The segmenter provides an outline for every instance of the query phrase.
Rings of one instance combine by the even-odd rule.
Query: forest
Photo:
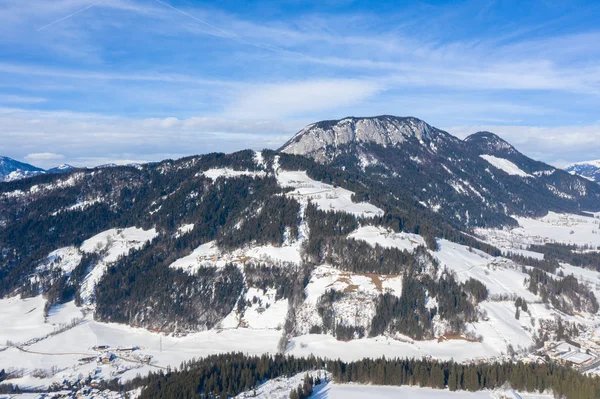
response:
[[[353,362],[345,362],[338,360],[327,360],[315,357],[303,358],[281,355],[250,356],[239,353],[229,353],[184,362],[177,370],[153,373],[144,378],[139,377],[121,386],[115,380],[105,386],[113,390],[126,391],[143,385],[141,399],[161,398],[165,399],[194,397],[203,398],[227,398],[256,388],[259,384],[276,377],[289,376],[314,370],[327,370],[336,383],[353,383],[398,386],[406,385],[441,389],[475,391],[509,386],[513,389],[524,392],[542,392],[551,390],[556,398],[577,399],[597,398],[600,393],[600,378],[583,375],[572,369],[551,363],[523,363],[459,364],[452,361],[440,361],[420,359],[365,359]]]

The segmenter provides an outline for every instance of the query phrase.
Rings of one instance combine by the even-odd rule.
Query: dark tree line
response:
[[[575,245],[571,245],[555,243],[548,243],[544,245],[531,245],[528,249],[536,252],[543,253],[545,258],[570,264],[575,266],[589,268],[600,271],[600,252],[582,252],[587,247],[579,247]]]
[[[278,355],[249,356],[238,353],[230,353],[184,362],[178,371],[153,373],[143,378],[137,378],[123,386],[115,382],[106,387],[115,390],[129,390],[143,385],[141,398],[227,398],[255,388],[264,381],[282,376],[290,377],[296,374],[316,370],[325,369],[331,373],[334,381],[338,383],[356,383],[395,386],[408,385],[441,389],[474,391],[499,388],[508,383],[515,390],[535,393],[551,390],[557,398],[578,399],[597,398],[600,393],[600,378],[583,375],[572,369],[549,363],[524,362],[480,364],[460,364],[449,361],[444,362],[420,359],[365,359],[353,362],[345,362],[338,360],[326,360],[314,357],[306,358]]]

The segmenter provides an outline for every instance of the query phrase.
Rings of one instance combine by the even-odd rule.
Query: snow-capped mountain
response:
[[[364,173],[385,183],[396,197],[408,197],[460,224],[477,225],[504,224],[510,222],[504,215],[519,215],[540,216],[551,210],[597,209],[600,202],[600,188],[588,181],[527,157],[496,135],[489,132],[479,132],[461,140],[416,118],[385,116],[363,118],[349,118],[312,124],[303,129],[279,150],[285,153],[308,156],[320,163],[358,173]]]
[[[594,345],[598,314],[600,186],[529,158],[491,132],[478,132],[463,141],[418,119],[386,116],[321,122],[306,127],[278,151],[215,153],[147,164],[75,170],[0,184],[0,321],[0,363],[22,371],[11,383],[40,385],[94,374],[91,378],[127,380],[157,368],[165,369],[208,353],[237,351],[257,354],[283,352],[303,357],[313,354],[332,359],[358,360],[367,357],[429,357],[468,363],[518,360],[539,361],[567,353],[563,349],[537,356],[533,351],[566,336],[576,336],[581,345]],[[569,355],[594,364],[600,356],[569,348]],[[93,356],[110,356],[103,367],[95,366]]]
[[[17,161],[13,159],[6,157],[0,156],[0,182],[5,181],[13,181],[27,177],[38,175],[44,173],[44,170],[29,164]]]
[[[584,177],[592,181],[600,182],[600,160],[596,160],[592,161],[588,161],[580,162],[572,164],[565,168],[566,172]]]
[[[68,164],[62,164],[58,166],[47,170],[46,169],[46,173],[52,173],[50,174],[57,173],[65,173],[69,172],[74,169],[76,168]]]
[[[380,117],[357,118],[352,117],[339,120],[317,122],[308,126],[300,131],[282,147],[282,151],[291,154],[309,156],[320,162],[326,162],[336,155],[336,150],[348,145],[365,144],[376,144],[384,147],[391,146],[397,146],[411,138],[428,142],[440,136],[450,139],[448,134],[429,125],[423,121],[412,117],[398,117],[385,115]]]
[[[76,168],[67,164],[62,164],[57,167],[46,170],[34,166],[29,164],[17,161],[8,157],[0,156],[0,182],[9,182],[44,174],[60,174],[69,172]]]

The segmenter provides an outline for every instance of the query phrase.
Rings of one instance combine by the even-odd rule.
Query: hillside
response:
[[[526,361],[546,362],[546,356],[582,359],[578,367],[597,367],[600,357],[594,346],[598,313],[600,241],[600,186],[529,158],[491,132],[479,132],[462,141],[415,118],[379,117],[325,122],[310,125],[278,151],[215,153],[150,164],[75,170],[0,183],[0,315],[7,325],[0,329],[0,363],[15,364],[10,380],[24,386],[43,386],[95,372],[96,358],[112,353],[116,356],[93,379],[130,381],[137,374],[177,366],[191,358],[232,351],[258,354],[279,352],[304,357],[314,355],[351,362],[367,357],[424,357],[461,362]],[[563,340],[577,340],[582,350]],[[569,355],[557,348],[570,344]]]

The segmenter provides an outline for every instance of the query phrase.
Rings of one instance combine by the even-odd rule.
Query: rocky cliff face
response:
[[[442,135],[452,137],[444,132],[429,125],[423,121],[412,117],[378,116],[380,117],[358,118],[351,117],[336,121],[324,121],[309,125],[298,133],[282,147],[281,151],[289,154],[309,156],[321,163],[331,161],[337,150],[344,146],[355,144],[374,144],[385,147],[392,146],[398,146],[410,138],[414,138],[422,142],[428,142],[434,137]]]

